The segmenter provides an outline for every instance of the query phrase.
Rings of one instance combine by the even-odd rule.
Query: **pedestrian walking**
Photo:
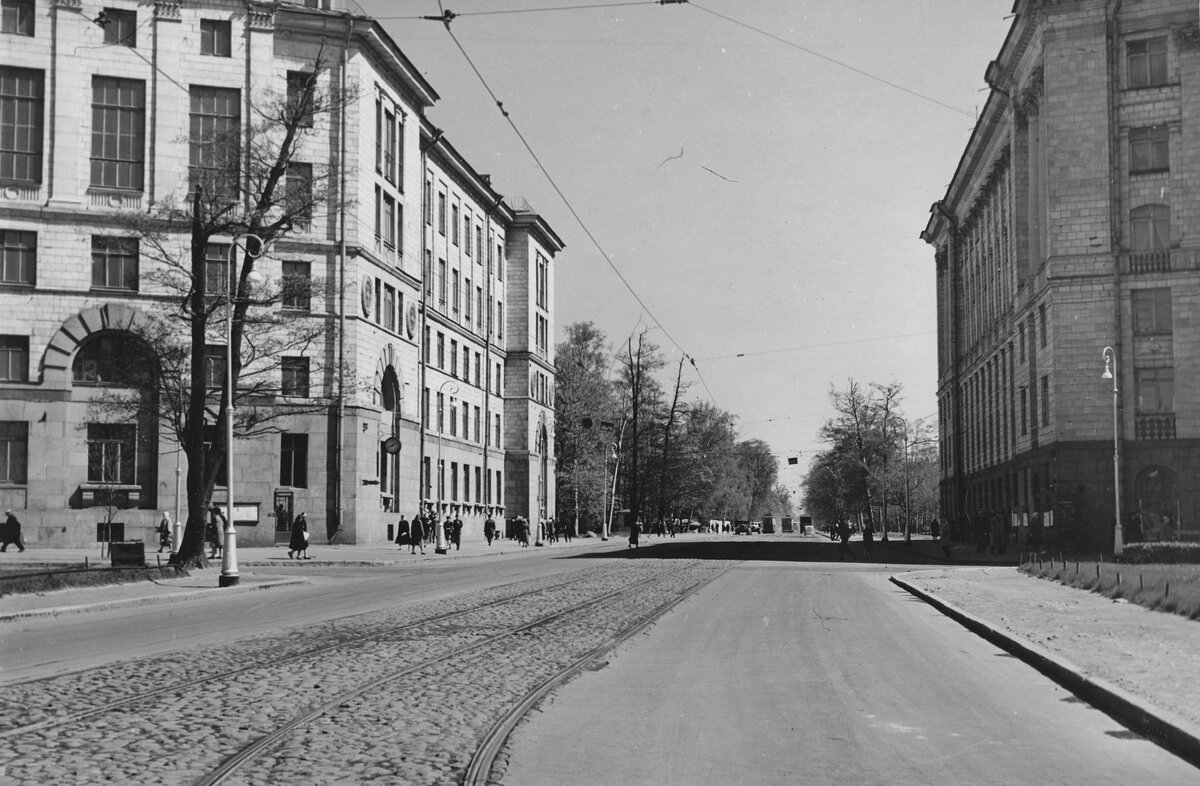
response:
[[[10,510],[5,510],[5,519],[0,536],[0,552],[5,552],[9,544],[15,544],[22,553],[25,551],[25,545],[21,533],[21,525],[14,513]]]
[[[415,554],[418,546],[424,556],[425,552],[425,518],[419,514],[414,517],[411,525],[410,540],[410,554]]]
[[[496,536],[496,521],[489,515],[484,524],[484,532],[485,538],[489,547],[491,546],[493,540]]]
[[[562,537],[565,543],[570,543],[572,538],[572,533],[573,525],[564,523],[561,527],[561,531]]]
[[[216,504],[210,506],[210,515],[206,530],[206,539],[210,548],[209,558],[213,559],[222,554],[222,548],[221,533],[224,531],[227,520],[220,508]]]
[[[862,537],[864,554],[868,555],[872,553],[874,541],[874,529],[872,521],[868,518],[864,524]]]
[[[523,548],[529,547],[529,526],[527,521],[519,515],[514,522],[516,538]]]
[[[851,529],[848,521],[843,519],[837,522],[836,529],[839,540],[839,561],[843,561],[846,555],[854,558],[855,556],[849,545],[851,534]]]
[[[402,550],[403,546],[409,544],[410,540],[410,526],[408,521],[402,514],[397,526],[397,532],[395,540],[395,544]]]
[[[460,550],[461,544],[461,539],[463,527],[463,523],[457,515],[451,523],[451,540],[454,544],[455,550]]]
[[[170,550],[171,544],[171,524],[168,512],[164,511],[161,519],[156,529],[159,542],[159,546],[158,553],[162,553],[164,548]]]
[[[629,536],[628,547],[633,548],[637,548],[639,544],[640,522],[635,521],[631,523]]]
[[[289,547],[288,558],[308,559],[307,552],[309,537],[306,514],[302,512],[296,516],[293,522],[288,547]]]

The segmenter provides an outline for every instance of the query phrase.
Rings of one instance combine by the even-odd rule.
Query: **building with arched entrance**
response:
[[[7,139],[0,156],[0,504],[16,511],[32,545],[80,546],[100,539],[149,538],[163,511],[186,517],[186,460],[179,448],[180,387],[165,382],[202,374],[210,390],[203,438],[215,440],[227,342],[220,322],[231,262],[247,251],[244,235],[215,235],[203,248],[205,284],[213,313],[198,366],[180,317],[195,274],[187,225],[167,222],[185,215],[196,185],[222,165],[245,176],[230,193],[249,194],[256,124],[271,108],[287,107],[309,83],[330,100],[303,121],[279,194],[321,206],[296,218],[255,260],[255,312],[264,328],[242,347],[245,366],[238,380],[233,500],[221,474],[211,499],[232,512],[242,546],[283,542],[293,517],[305,511],[314,534],[350,542],[385,542],[399,517],[434,507],[464,520],[466,537],[482,536],[483,520],[538,508],[553,516],[553,481],[526,487],[508,477],[510,453],[544,474],[553,472],[552,437],[531,464],[532,438],[522,430],[535,418],[553,434],[552,263],[563,245],[543,218],[523,202],[508,203],[425,116],[439,96],[381,25],[344,4],[113,1],[98,18],[69,4],[30,0],[36,13],[20,15],[0,54],[0,135]]]

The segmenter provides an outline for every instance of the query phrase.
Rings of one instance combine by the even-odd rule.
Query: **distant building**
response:
[[[328,202],[255,265],[271,282],[312,281],[312,295],[283,297],[280,318],[327,328],[317,342],[280,358],[253,405],[284,413],[272,431],[236,440],[235,511],[242,546],[286,542],[289,518],[304,510],[315,530],[336,531],[343,542],[383,542],[400,516],[426,509],[463,519],[470,538],[489,516],[554,516],[553,474],[553,261],[564,245],[525,201],[506,202],[424,116],[438,94],[379,24],[342,2],[113,1],[101,11],[64,0],[4,0],[0,58],[0,505],[18,510],[28,538],[39,545],[79,546],[97,540],[101,501],[120,500],[118,539],[150,537],[161,510],[187,510],[180,491],[187,468],[170,433],[155,422],[119,423],[98,414],[95,402],[117,384],[108,372],[116,360],[140,351],[129,331],[171,303],[160,266],[115,218],[186,198],[207,153],[195,129],[219,127],[236,137],[248,132],[270,100],[288,100],[319,60],[318,90],[351,98],[314,117],[287,177],[287,189],[303,189],[327,173]],[[233,237],[209,245],[210,271],[218,275],[237,246]],[[214,392],[223,378],[224,334],[210,336]],[[213,501],[228,503],[222,479]]]
[[[934,205],[922,237],[936,248],[942,510],[961,534],[980,511],[995,512],[1015,523],[1022,541],[1101,551],[1114,549],[1114,433],[1120,451],[1120,515],[1125,537],[1200,539],[1200,330],[1200,204],[1194,197],[1200,178],[1200,17],[1195,0],[1041,2],[1017,0],[1011,31],[985,75],[991,91],[945,196]],[[1106,346],[1115,352],[1116,426],[1114,431],[1114,380],[1104,379]]]

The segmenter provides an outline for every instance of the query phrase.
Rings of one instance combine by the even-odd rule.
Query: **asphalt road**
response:
[[[619,650],[604,669],[587,673],[561,690],[512,735],[505,784],[783,784],[806,783],[972,784],[1030,783],[1155,784],[1196,783],[1198,771],[1083,703],[1030,668],[886,581],[897,567],[754,561],[745,563],[674,610],[646,634]]]

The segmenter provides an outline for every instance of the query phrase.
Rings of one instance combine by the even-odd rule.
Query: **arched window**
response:
[[[151,383],[156,374],[156,364],[153,354],[143,341],[127,333],[115,332],[101,332],[90,337],[80,346],[73,363],[73,377],[76,384],[100,386],[133,387],[144,387]]]
[[[1141,206],[1133,209],[1130,214],[1130,251],[1137,252],[1164,250],[1170,248],[1170,208],[1166,205],[1156,204]]]
[[[399,410],[401,398],[398,378],[393,366],[389,365],[384,371],[380,385],[381,387],[381,396],[383,408],[387,411],[395,412]]]

